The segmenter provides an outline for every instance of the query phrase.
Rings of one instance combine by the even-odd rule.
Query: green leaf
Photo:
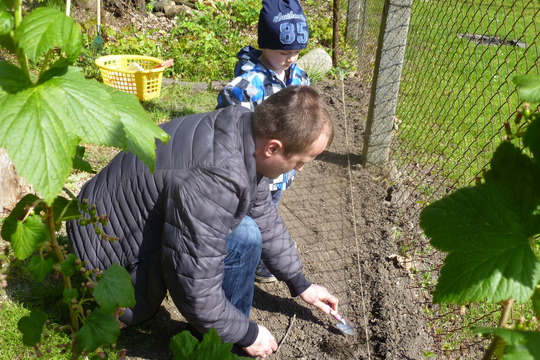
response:
[[[504,342],[504,360],[531,360],[540,359],[540,333],[531,331],[520,331],[502,328],[495,328],[479,327],[472,330],[478,333],[498,335]]]
[[[53,269],[54,261],[50,258],[43,258],[39,255],[34,255],[30,260],[27,267],[30,272],[34,278],[38,282],[43,282],[46,277]]]
[[[74,60],[80,54],[82,47],[82,37],[79,29],[73,20],[62,12],[53,8],[41,7],[36,9],[29,15],[24,18],[19,27],[15,30],[15,34],[18,45],[26,54],[31,61],[35,62],[42,56],[49,51],[59,47],[65,54],[68,59]]]
[[[32,194],[27,194],[19,201],[10,213],[6,219],[2,227],[1,235],[6,241],[10,241],[11,237],[17,229],[17,222],[24,219],[34,207],[39,204],[40,199],[36,196]]]
[[[67,304],[70,305],[71,305],[71,300],[78,297],[78,290],[74,288],[65,288],[63,291],[63,297],[62,301]]]
[[[57,196],[52,204],[55,224],[59,224],[65,221],[79,218],[82,216],[79,210],[78,204],[78,200],[69,200],[61,196]]]
[[[170,343],[170,347],[172,351],[175,360],[192,360],[191,356],[194,351],[197,347],[199,343],[197,339],[188,331],[184,331],[177,334],[171,338]]]
[[[538,162],[540,162],[540,114],[536,113],[533,119],[527,128],[525,133],[523,136],[523,144],[530,149],[534,159]]]
[[[110,345],[115,343],[120,333],[120,327],[116,318],[111,314],[99,308],[95,308],[86,323],[79,331],[76,335],[76,339],[81,343],[84,348],[89,351],[95,351],[100,345]]]
[[[12,14],[6,11],[4,11],[0,10],[0,35],[7,35],[13,30],[14,24],[14,19]]]
[[[219,336],[215,328],[211,328],[210,330],[203,335],[203,338],[200,344],[200,347],[207,347],[218,344],[222,344],[220,336],[219,338]],[[223,344],[224,345],[231,345],[231,350],[232,348],[232,344]]]
[[[66,179],[70,172],[72,160],[78,139],[64,125],[62,117],[67,116],[65,112],[65,101],[58,92],[49,92],[50,87],[45,84],[5,96],[0,106],[3,110],[0,114],[0,125],[4,131],[0,132],[0,146],[6,149],[19,174],[41,194],[46,202],[50,204],[55,197],[59,194]],[[28,146],[30,140],[33,146]]]
[[[222,343],[220,338],[217,332],[213,327],[208,332],[203,335],[203,339],[200,344],[196,352],[197,354],[197,358],[201,360],[208,359],[231,359],[233,354],[231,352],[233,344],[229,343]]]
[[[23,90],[31,86],[31,83],[27,76],[24,74],[20,68],[4,61],[0,61],[0,74],[2,74],[0,77],[0,86],[5,92],[10,93],[15,93],[19,91]]]
[[[472,301],[487,301],[493,303],[513,297],[518,302],[523,303],[531,297],[535,287],[540,280],[540,265],[530,245],[530,238],[540,232],[540,215],[537,210],[540,203],[540,167],[508,141],[498,146],[491,163],[491,169],[486,174],[485,183],[474,187],[463,188],[428,206],[421,212],[420,224],[434,247],[442,251],[448,251],[434,295],[434,301],[460,303]]]
[[[30,215],[23,221],[17,220],[15,232],[8,238],[6,240],[10,242],[15,255],[18,259],[23,260],[27,258],[37,250],[41,244],[49,239],[48,231],[47,227],[43,223],[41,217],[36,215]]]
[[[12,0],[3,0],[1,1],[0,2],[0,10],[12,10],[14,5],[14,1]]]
[[[15,53],[16,49],[16,47],[15,45],[12,37],[8,35],[0,35],[0,47],[3,47],[12,53]]]
[[[0,97],[0,126],[3,130],[0,134],[0,146],[6,149],[19,174],[41,194],[46,202],[50,203],[60,192],[70,172],[76,149],[79,141],[122,148],[126,147],[145,162],[150,169],[154,169],[155,155],[155,138],[165,141],[169,138],[165,132],[151,121],[134,96],[126,98],[123,93],[116,91],[111,93],[111,88],[96,81],[86,79],[81,71],[70,68],[62,77],[54,77],[45,82],[17,93]],[[33,146],[27,146],[30,141]]]
[[[65,275],[68,276],[72,276],[77,272],[78,268],[75,263],[77,259],[76,255],[72,253],[71,252],[61,264],[61,268]]]
[[[216,359],[225,360],[233,359],[238,358],[232,354],[231,351],[233,344],[228,344],[223,344],[211,345],[207,347],[201,347],[195,352],[195,356],[191,359],[196,360]]]
[[[537,104],[540,103],[540,75],[534,74],[529,74],[525,75],[519,75],[513,78],[514,83],[518,86],[518,89],[521,101],[523,101]]]
[[[85,147],[81,146],[77,146],[75,156],[73,160],[73,168],[77,170],[84,171],[90,173],[95,173],[95,170],[94,170],[89,162],[83,159],[84,157],[85,151]]]
[[[47,318],[47,316],[42,310],[38,309],[32,309],[30,316],[26,316],[21,318],[18,323],[18,329],[22,332],[23,336],[23,343],[27,346],[33,346],[40,342],[43,328]]]
[[[218,359],[222,360],[235,359],[240,358],[231,352],[233,344],[227,343],[222,343],[220,338],[216,330],[213,328],[204,334],[201,343],[199,344],[196,338],[188,331],[184,331],[171,338],[170,345],[175,360],[195,360]]]
[[[135,95],[116,90],[111,87],[107,87],[119,111],[121,118],[127,137],[125,146],[126,150],[135,154],[153,173],[155,166],[155,141],[149,142],[144,140],[150,136],[156,138],[165,143],[169,140],[170,136],[160,128],[156,126],[143,109]]]
[[[126,269],[117,264],[112,264],[105,272],[103,276],[99,280],[96,285],[93,294],[98,304],[106,311],[113,312],[116,308],[127,307],[131,307],[135,305],[134,289],[132,285],[130,276]]]

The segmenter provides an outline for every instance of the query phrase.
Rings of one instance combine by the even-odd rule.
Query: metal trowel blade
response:
[[[336,325],[337,326],[339,330],[348,335],[349,335],[353,336],[355,333],[355,328],[349,323],[345,320],[346,319],[341,318]]]

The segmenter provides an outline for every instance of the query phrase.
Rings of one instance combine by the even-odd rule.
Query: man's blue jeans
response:
[[[254,290],[254,276],[256,268],[259,262],[262,248],[262,237],[258,226],[252,218],[245,216],[240,223],[227,238],[226,242],[228,253],[225,259],[225,269],[222,287],[228,300],[238,309],[247,316],[249,317],[250,311],[252,305]]]

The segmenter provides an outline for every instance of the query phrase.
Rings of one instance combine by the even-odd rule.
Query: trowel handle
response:
[[[342,319],[342,318],[337,311],[332,310],[331,312],[330,310],[330,314],[338,321],[341,321]]]
[[[342,319],[342,318],[337,311],[334,310],[330,307],[331,306],[327,304],[327,305],[330,315],[332,315],[336,320],[341,321]]]

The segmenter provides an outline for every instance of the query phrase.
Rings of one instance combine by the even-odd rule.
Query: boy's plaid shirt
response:
[[[218,104],[217,108],[222,108],[233,104],[237,104],[252,110],[261,103],[264,99],[288,86],[299,85],[310,85],[310,81],[306,72],[294,62],[287,71],[285,81],[280,80],[274,71],[265,67],[259,59],[263,51],[250,46],[246,46],[240,50],[237,55],[238,61],[235,67],[235,78],[221,90],[218,96]],[[285,190],[291,183],[297,170],[293,170],[273,180],[270,184],[270,191]]]
[[[223,88],[218,96],[218,108],[222,108],[233,104],[237,104],[252,110],[268,97],[273,94],[288,86],[297,85],[310,85],[310,81],[306,72],[295,63],[287,70],[287,75],[285,81],[280,80],[274,71],[267,68],[258,60],[263,51],[249,46],[245,46],[237,55],[238,61],[235,67],[235,78]]]

